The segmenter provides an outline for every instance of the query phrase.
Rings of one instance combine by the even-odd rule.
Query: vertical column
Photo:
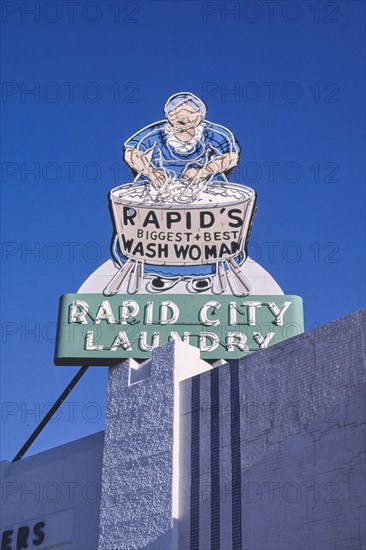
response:
[[[200,411],[199,462],[200,494],[199,521],[199,550],[210,550],[211,546],[211,490],[212,486],[211,473],[211,376],[213,371],[211,371],[200,375],[200,402],[199,407]]]
[[[179,457],[185,440],[180,433],[179,410],[179,393],[180,381],[209,369],[210,365],[200,360],[198,349],[178,342],[172,342],[154,350],[150,361],[139,366],[132,360],[110,368],[103,461],[99,543],[98,550],[135,550],[145,548],[151,550],[174,550],[178,549],[179,485]],[[198,400],[197,414],[192,414],[192,449],[199,451],[199,432],[196,428],[197,418],[199,427],[199,381],[192,385],[192,396],[194,401]],[[199,506],[199,475],[195,477],[196,461],[192,457],[193,478],[198,484],[198,493],[195,497]]]
[[[192,404],[191,427],[191,490],[190,523],[190,550],[199,550],[199,529],[200,523],[199,519],[200,503],[200,469],[199,465],[200,441],[200,377],[198,376],[192,379]]]
[[[191,519],[190,515],[191,509],[191,466],[192,418],[192,379],[184,380],[180,385],[180,441],[179,464],[179,548],[187,550],[190,548],[190,523]]]
[[[211,378],[211,439],[210,443],[211,451],[211,536],[211,550],[220,550],[220,411],[219,388],[219,369],[215,368],[210,372]]]
[[[232,550],[242,550],[242,518],[241,495],[241,462],[240,439],[240,399],[239,376],[239,362],[236,360],[231,362],[230,367],[230,389],[231,411],[231,460],[232,482]]]
[[[98,550],[128,550],[146,548],[160,550],[173,550],[176,546],[172,508],[173,482],[174,368],[174,343],[160,347],[154,351],[150,362],[139,366],[131,361],[110,368],[103,461],[99,546]]]
[[[231,410],[230,387],[230,365],[227,364],[222,366],[218,367],[219,377],[219,396],[220,418],[220,546],[222,550],[231,549],[232,529],[232,497],[231,452]]]

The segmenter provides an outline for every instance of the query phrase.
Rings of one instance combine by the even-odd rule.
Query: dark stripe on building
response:
[[[210,457],[211,463],[211,550],[220,550],[220,455],[219,451],[220,443],[220,428],[219,423],[220,419],[219,386],[219,372],[218,368],[214,368],[210,373],[211,383],[210,389],[211,397],[211,422],[210,431],[211,437],[210,441],[211,453]]]
[[[232,550],[242,550],[242,517],[241,494],[241,463],[240,440],[240,401],[239,378],[239,364],[237,360],[232,360],[230,367],[230,390],[231,412],[231,456],[232,478]]]
[[[191,490],[190,523],[190,550],[199,550],[199,516],[200,494],[200,476],[199,457],[200,421],[200,376],[192,377],[192,393],[191,436]]]

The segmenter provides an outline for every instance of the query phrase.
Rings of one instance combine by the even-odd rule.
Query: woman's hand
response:
[[[167,181],[167,177],[166,173],[162,170],[152,167],[149,171],[148,177],[153,184],[159,189],[164,186]]]
[[[214,157],[208,162],[200,168],[190,168],[183,174],[186,179],[195,184],[199,184],[203,182],[213,178],[216,174],[223,173],[234,167],[238,164],[239,159],[239,155],[236,153],[225,153],[227,154],[218,155]]]
[[[196,168],[192,167],[190,168],[189,168],[182,174],[184,179],[189,181],[188,182],[190,183],[195,182],[193,183],[198,183],[204,180],[202,178],[201,170],[200,168]]]
[[[142,152],[136,148],[127,148],[124,154],[124,158],[127,163],[133,170],[139,174],[141,174],[147,178],[159,189],[165,184],[168,178],[166,172],[155,167],[151,164],[149,159],[146,154]]]
[[[190,167],[192,168],[188,168],[182,175],[184,179],[190,183],[196,178],[199,172],[199,168]]]

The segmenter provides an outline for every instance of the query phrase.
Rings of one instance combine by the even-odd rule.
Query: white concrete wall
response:
[[[17,540],[19,534],[18,547],[23,548],[37,548],[44,550],[51,547],[68,550],[93,550],[97,548],[99,525],[99,516],[103,443],[104,431],[23,459],[15,463],[1,462],[1,509],[0,513],[2,544],[3,550],[13,550],[17,548]],[[37,543],[43,537],[34,535],[33,530],[37,526],[45,534],[42,544],[32,544],[33,539]],[[29,529],[29,536],[25,536]]]

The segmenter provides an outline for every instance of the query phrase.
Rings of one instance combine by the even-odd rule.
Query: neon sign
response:
[[[241,147],[229,129],[206,120],[207,106],[196,96],[185,91],[169,97],[164,109],[165,119],[140,130],[125,142],[123,152],[124,159],[134,173],[134,180],[110,191],[110,207],[114,229],[111,270],[113,274],[102,288],[93,294],[69,294],[61,297],[55,364],[113,364],[127,357],[146,359],[154,348],[172,339],[181,340],[199,348],[203,357],[209,359],[236,358],[282,340],[303,330],[302,301],[300,297],[269,293],[265,295],[255,294],[255,280],[247,275],[247,247],[256,206],[256,192],[245,185],[229,182],[228,177],[239,161]]]

